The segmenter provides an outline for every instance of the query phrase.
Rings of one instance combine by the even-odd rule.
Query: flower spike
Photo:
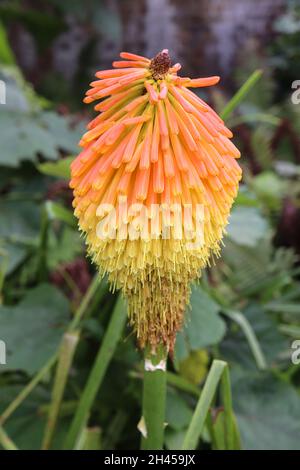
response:
[[[87,103],[97,102],[95,109],[101,113],[92,120],[79,144],[84,148],[72,164],[70,185],[74,193],[73,207],[80,226],[85,235],[89,253],[103,275],[107,273],[113,289],[120,288],[128,301],[129,318],[142,348],[149,346],[153,351],[161,343],[168,349],[173,350],[176,333],[181,327],[190,293],[190,283],[198,277],[212,255],[219,256],[221,242],[242,173],[236,159],[240,157],[240,152],[231,141],[232,134],[218,115],[191,90],[196,87],[213,86],[219,82],[219,76],[193,79],[178,76],[180,64],[172,65],[168,50],[164,49],[152,59],[126,52],[120,54],[122,60],[113,62],[113,69],[98,72],[84,100]]]

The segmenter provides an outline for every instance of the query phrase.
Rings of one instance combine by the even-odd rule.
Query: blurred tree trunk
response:
[[[184,57],[184,63],[187,74],[197,75],[201,69],[201,75],[218,73],[226,77],[230,75],[237,53],[244,48],[248,41],[255,38],[261,47],[272,39],[272,26],[275,19],[286,4],[286,0],[245,0],[241,1],[233,0],[170,0],[177,10],[175,20],[179,27],[180,34],[178,38],[180,56]]]

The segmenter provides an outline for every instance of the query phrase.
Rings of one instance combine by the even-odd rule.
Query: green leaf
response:
[[[257,199],[256,194],[252,191],[248,190],[250,189],[244,185],[242,185],[239,190],[238,194],[235,200],[235,207],[240,205],[243,206],[257,207],[259,206],[259,202]]]
[[[172,390],[169,390],[167,395],[166,408],[166,421],[171,428],[178,431],[183,429],[187,427],[192,417],[193,413],[191,409],[187,404],[187,403],[181,395]]]
[[[0,203],[1,223],[0,228],[0,238],[19,241],[30,242],[38,234],[39,228],[39,210],[37,205],[31,202],[23,201],[2,200]]]
[[[199,439],[201,435],[209,410],[217,389],[220,380],[226,368],[228,367],[226,362],[218,360],[214,360],[211,367],[200,396],[188,428],[181,448],[184,450],[193,450],[197,448]],[[227,410],[231,413],[231,409]]]
[[[5,274],[10,274],[25,258],[28,252],[28,248],[37,242],[39,230],[39,210],[37,205],[33,203],[24,201],[14,201],[2,200],[0,204],[1,221],[0,228],[0,263],[4,268]]]
[[[266,359],[269,366],[273,365],[278,359],[279,355],[287,349],[288,343],[284,337],[279,331],[276,323],[258,304],[251,304],[245,309],[243,313],[250,324],[255,334],[259,344]],[[243,332],[240,330],[236,331],[231,331],[223,342],[221,348],[223,356],[227,360],[239,364],[244,367],[254,369],[256,366],[248,343]]]
[[[52,232],[50,232],[49,241],[49,251],[51,252],[51,256],[48,257],[47,263],[50,270],[56,269],[59,265],[63,263],[67,263],[72,261],[78,256],[82,255],[83,243],[82,239],[79,232],[65,226],[61,232],[57,236]]]
[[[228,237],[235,242],[240,245],[253,247],[257,245],[260,240],[268,235],[269,231],[268,223],[262,216],[257,208],[251,207],[239,207],[234,208],[231,214],[227,231]]]
[[[281,248],[274,251],[270,238],[260,240],[259,244],[254,247],[239,245],[228,239],[225,249],[223,251],[223,260],[226,264],[226,268],[227,279],[235,291],[244,297],[253,297],[266,301],[279,296],[283,288],[290,284],[292,273],[292,266],[294,262],[294,254],[289,250]]]
[[[271,146],[271,140],[273,135],[268,126],[261,125],[253,129],[251,137],[251,147],[254,154],[254,158],[260,165],[262,169],[267,169],[271,167],[273,159],[273,154]]]
[[[185,435],[186,430],[185,429],[178,431],[171,429],[167,428],[166,431],[165,440],[165,444],[168,450],[176,450],[180,449],[181,446]]]
[[[41,117],[43,126],[45,126],[53,138],[57,147],[71,153],[78,153],[79,148],[78,143],[85,129],[83,121],[76,126],[72,125],[72,120],[68,117],[62,116],[52,111],[43,112]]]
[[[69,180],[70,178],[70,165],[74,158],[75,157],[71,156],[59,160],[55,162],[47,162],[37,165],[38,170],[42,173],[47,175],[65,179],[65,180]]]
[[[69,305],[67,299],[53,285],[43,284],[29,291],[21,302],[15,306],[0,306],[0,323],[1,339],[6,343],[7,359],[7,365],[0,365],[0,371],[21,370],[31,375],[35,372],[39,370],[55,351],[58,346],[65,329],[69,316]]]
[[[57,149],[55,141],[49,132],[44,128],[39,115],[34,116],[27,113],[8,112],[0,114],[0,126],[2,133],[0,160],[1,165],[16,166],[23,160],[35,160],[39,152],[46,158],[53,159],[57,159]]]
[[[0,109],[1,146],[0,159],[0,164],[11,167],[16,167],[24,160],[37,161],[38,156],[42,156],[47,159],[54,160],[58,158],[60,151],[71,153],[78,152],[77,143],[83,130],[83,124],[71,127],[70,119],[60,115],[52,111],[45,111],[41,109],[40,101],[33,92],[24,85],[20,77],[14,78],[10,76],[4,76],[5,84],[8,79],[6,97],[8,105],[4,109]]]
[[[0,268],[4,275],[8,275],[14,271],[24,260],[26,258],[28,251],[24,246],[19,246],[15,244],[11,244],[0,240]]]
[[[2,108],[3,113],[11,112],[15,113],[32,111],[33,112],[41,111],[42,108],[49,107],[49,103],[46,99],[38,96],[33,87],[30,83],[25,81],[21,71],[17,66],[3,66],[0,71],[0,78],[6,83],[6,92],[7,98],[5,108]]]
[[[219,315],[220,307],[200,286],[194,286],[192,290],[191,301],[191,312],[187,314],[187,319],[185,327],[182,332],[178,333],[176,342],[175,353],[176,360],[180,361],[186,358],[191,350],[198,350],[217,343],[222,339],[225,333],[225,324]]]
[[[276,174],[268,171],[258,174],[252,181],[251,185],[260,200],[271,209],[279,209],[281,204],[281,199],[284,193],[285,184],[283,182]]]
[[[76,220],[73,214],[73,212],[61,205],[61,204],[50,201],[46,201],[45,206],[46,212],[49,220],[53,221],[54,220],[59,220],[66,223],[72,227],[76,227]]]
[[[276,379],[270,374],[250,374],[240,374],[237,379],[233,381],[233,401],[242,439],[243,448],[247,449],[264,450],[300,450],[300,445],[299,437],[300,433],[300,417],[299,396],[293,387]]]
[[[267,304],[265,304],[265,309],[269,311],[269,312],[286,314],[291,315],[295,315],[300,316],[300,306],[298,302],[297,303],[287,302],[283,302],[275,300]]]

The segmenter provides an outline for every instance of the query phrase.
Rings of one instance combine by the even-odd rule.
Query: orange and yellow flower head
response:
[[[191,281],[195,280],[212,255],[220,255],[220,245],[233,201],[237,193],[242,171],[236,161],[241,154],[231,141],[232,133],[216,113],[190,89],[218,84],[219,77],[192,79],[178,76],[180,64],[172,65],[167,49],[163,51],[151,60],[131,53],[120,53],[121,60],[113,63],[114,69],[96,72],[97,81],[92,82],[84,100],[87,104],[99,100],[95,107],[99,114],[90,123],[79,144],[84,148],[72,164],[72,178],[70,184],[74,191],[73,203],[80,228],[85,234],[89,253],[102,274],[107,274],[113,288],[121,288],[128,301],[129,317],[142,347],[163,343],[172,350],[176,333],[182,324],[184,311],[189,299]]]

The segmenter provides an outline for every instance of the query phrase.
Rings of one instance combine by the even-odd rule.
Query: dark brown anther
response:
[[[150,69],[152,73],[153,78],[156,80],[163,79],[168,72],[168,71],[171,66],[171,59],[169,55],[168,49],[164,49],[159,53],[151,60]]]

